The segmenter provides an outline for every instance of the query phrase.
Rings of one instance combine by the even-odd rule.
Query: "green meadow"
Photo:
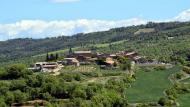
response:
[[[153,69],[149,71],[146,71],[142,69],[139,69],[136,74],[136,81],[132,84],[131,88],[130,88],[126,90],[126,94],[128,98],[129,103],[134,103],[151,102],[158,101],[160,97],[164,96],[164,90],[171,86],[172,85],[169,79],[168,80],[169,75],[173,74],[174,73],[179,71],[179,68],[177,67],[173,67],[175,68],[172,68],[164,70],[157,70]]]

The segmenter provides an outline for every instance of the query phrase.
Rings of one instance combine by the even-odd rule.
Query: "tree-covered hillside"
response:
[[[40,54],[58,50],[67,49],[70,47],[79,47],[83,48],[90,47],[87,49],[92,49],[91,45],[95,46],[98,44],[106,43],[110,44],[117,41],[126,40],[127,42],[127,46],[121,47],[123,48],[127,47],[128,48],[137,49],[137,51],[140,51],[136,48],[141,48],[140,50],[144,49],[146,47],[150,47],[150,52],[156,52],[152,49],[152,46],[156,46],[159,43],[163,45],[163,41],[165,41],[165,46],[171,45],[172,44],[168,44],[167,40],[173,41],[175,43],[172,43],[174,47],[175,47],[175,44],[179,44],[179,40],[181,39],[181,44],[186,43],[187,43],[186,46],[188,46],[188,41],[190,33],[190,22],[179,22],[157,23],[153,23],[151,22],[146,25],[144,25],[125,27],[112,29],[108,31],[90,33],[86,34],[77,34],[69,37],[67,36],[61,36],[52,38],[38,39],[28,39],[30,38],[22,39],[17,39],[5,41],[1,41],[0,44],[0,62],[7,62],[11,60],[15,60]],[[183,49],[184,44],[181,48],[180,46],[180,52],[171,50],[172,54],[175,53],[184,54],[184,50],[186,54],[187,48]],[[107,51],[104,46],[103,51]],[[99,49],[100,50],[103,48]],[[147,54],[149,53],[144,53]]]

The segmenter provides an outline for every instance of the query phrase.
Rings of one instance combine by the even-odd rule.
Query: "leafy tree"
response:
[[[86,99],[87,96],[86,95],[85,91],[82,87],[78,85],[79,86],[75,86],[74,91],[73,89],[71,97],[74,98],[81,98]]]
[[[0,95],[3,95],[8,92],[10,87],[9,84],[2,82],[0,82]]]
[[[56,61],[59,57],[58,53],[56,53],[55,57]]]
[[[7,107],[7,104],[5,102],[3,97],[1,95],[0,98],[0,107]]]
[[[52,96],[47,92],[42,94],[42,98],[47,101],[48,101],[52,100]]]
[[[10,91],[6,93],[5,98],[6,104],[10,105],[15,102],[15,100],[13,92],[10,92]]]
[[[70,46],[69,51],[70,56],[73,52],[72,48]]]
[[[23,77],[28,73],[30,72],[26,70],[26,66],[22,64],[14,64],[12,65],[11,65],[8,67],[6,69],[7,74],[5,76],[6,79],[19,79],[17,78]]]
[[[26,101],[27,101],[28,97],[28,95],[24,93],[19,90],[15,90],[17,91],[13,91],[14,98],[16,103],[22,103]]]
[[[92,103],[97,106],[108,107],[113,107],[111,106],[116,107],[124,107],[128,105],[127,101],[124,99],[119,95],[117,94],[119,93],[112,91],[108,91],[110,92],[106,92],[102,94],[99,94],[93,97],[92,99]]]
[[[26,91],[26,87],[27,87],[26,83],[24,79],[20,80],[17,80],[11,81],[10,90],[17,90]]]
[[[123,57],[117,57],[117,61],[118,60],[120,64],[120,68],[125,71],[126,70],[131,71],[132,69],[131,61],[127,58]]]
[[[46,61],[49,61],[49,53],[47,53],[46,56]]]

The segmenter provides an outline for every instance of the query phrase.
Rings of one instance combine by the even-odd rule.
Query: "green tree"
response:
[[[6,68],[7,75],[4,77],[7,79],[17,79],[18,78],[23,77],[29,72],[26,70],[26,66],[22,64],[12,64],[14,65],[10,65],[10,66]]]
[[[6,104],[4,99],[1,95],[0,98],[0,107],[7,107],[7,104]]]
[[[9,91],[9,92],[6,93],[5,98],[6,103],[10,105],[15,102],[14,95],[13,93]]]
[[[86,99],[86,97],[87,97],[84,89],[81,88],[83,87],[77,86],[76,86],[72,93],[71,97],[74,98],[81,98]]]
[[[73,52],[72,48],[70,46],[69,51],[70,56]]]
[[[22,103],[27,101],[28,97],[28,95],[20,91],[21,90],[15,90],[17,91],[13,91],[14,99],[15,99],[15,103]]]
[[[44,100],[48,101],[52,100],[52,96],[47,92],[45,93],[43,93],[42,96]]]
[[[49,53],[47,53],[46,56],[46,61],[49,61]]]
[[[4,94],[8,92],[10,88],[9,84],[2,82],[0,82],[0,95],[6,95]]]
[[[55,57],[56,61],[59,57],[58,53],[56,53]]]
[[[11,81],[10,90],[17,90],[26,91],[26,89],[27,85],[25,80],[23,79],[21,80],[17,80]]]

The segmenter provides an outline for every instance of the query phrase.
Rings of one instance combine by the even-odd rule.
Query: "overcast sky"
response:
[[[4,40],[16,38],[27,38],[25,37],[34,38],[40,38],[57,36],[62,35],[70,35],[83,32],[85,33],[97,31],[102,31],[107,30],[111,28],[142,24],[144,24],[150,21],[190,21],[190,0],[0,0],[0,40]]]

